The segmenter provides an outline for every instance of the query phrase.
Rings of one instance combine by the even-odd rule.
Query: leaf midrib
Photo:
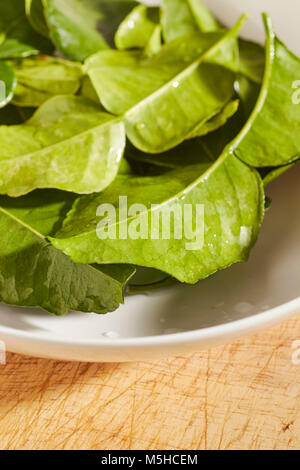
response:
[[[132,113],[134,113],[137,109],[158,96],[171,86],[174,81],[180,80],[186,76],[200,65],[209,55],[213,55],[222,45],[225,42],[229,39],[235,37],[243,25],[247,18],[246,14],[241,16],[241,17],[233,28],[223,35],[221,39],[217,41],[214,45],[207,50],[202,53],[199,57],[186,68],[152,93],[134,105],[122,114],[121,117],[125,118]],[[95,67],[101,69],[101,65],[100,67]]]
[[[46,237],[29,225],[22,220],[17,217],[5,209],[1,206],[0,207],[0,212],[1,212],[8,217],[31,232],[38,237],[43,240],[46,241]]]
[[[209,178],[212,173],[230,156],[229,152],[224,151],[216,161],[199,177],[193,182],[178,193],[167,199],[160,204],[158,204],[157,210],[161,210],[162,207],[168,205],[174,201],[181,198],[183,196],[188,192],[192,191],[196,187],[197,187],[200,182],[204,181]],[[152,213],[153,209],[150,207],[145,212],[141,213],[137,216],[128,217],[126,220],[128,222],[146,214]],[[71,237],[73,239],[80,238],[80,237],[92,234],[97,230],[93,229],[88,231],[77,234]],[[69,238],[55,238],[61,240],[65,240]],[[116,225],[117,227],[120,223],[119,221]],[[69,214],[73,213],[71,208],[71,210]],[[65,220],[68,221],[68,215]],[[125,220],[122,220],[121,223],[125,222]]]
[[[50,150],[55,148],[63,143],[67,143],[88,134],[89,132],[93,132],[97,130],[99,128],[103,126],[110,125],[114,123],[122,122],[122,118],[121,120],[120,117],[114,117],[114,118],[107,121],[97,126],[92,127],[89,129],[76,135],[69,138],[48,146],[47,146],[26,154],[18,155],[11,157],[7,159],[1,159],[1,154],[0,157],[0,164],[5,161],[10,161],[18,159],[24,159],[30,158],[36,154],[45,150]]]
[[[238,32],[242,26],[247,16],[243,15],[238,21],[233,29],[224,34],[224,36],[212,47],[207,50],[201,54],[199,58],[197,59],[185,69],[174,77],[161,87],[156,90],[156,91],[145,98],[124,113],[124,117],[131,113],[136,111],[137,109],[158,96],[171,86],[174,81],[179,81],[187,76],[192,72],[198,68],[201,64],[208,56],[212,55],[229,39],[235,36]]]
[[[54,148],[64,143],[70,142],[74,139],[76,139],[89,133],[103,126],[110,124],[119,122],[126,118],[126,116],[140,107],[157,96],[164,92],[164,90],[170,86],[174,80],[178,79],[179,80],[186,75],[191,71],[196,68],[204,61],[206,57],[212,54],[217,51],[222,44],[228,39],[235,36],[235,34],[239,31],[246,19],[248,15],[242,15],[238,21],[233,29],[229,31],[211,48],[204,52],[201,56],[182,72],[174,77],[164,85],[143,100],[142,100],[127,111],[122,115],[114,118],[98,126],[93,127],[75,136],[70,137],[70,138],[51,145],[26,154],[20,155],[10,158],[10,160],[20,159],[25,159],[30,158],[36,154],[44,150]],[[0,159],[0,165],[1,163],[1,157]]]
[[[229,146],[230,146],[232,153],[233,151],[238,159],[239,157],[235,153],[241,143],[248,134],[257,117],[261,111],[264,105],[267,98],[270,84],[274,61],[276,56],[276,43],[275,45],[276,37],[272,25],[270,18],[266,13],[263,16],[267,36],[266,51],[266,62],[264,76],[259,96],[255,106],[248,120],[237,136]]]
[[[21,219],[14,215],[10,212],[5,209],[1,206],[0,207],[0,212],[1,212],[6,216],[39,238],[47,243],[47,237],[42,234],[29,225]],[[92,270],[93,270],[99,273],[100,271],[103,276],[120,284],[122,284],[121,282],[105,273],[101,270],[97,270],[93,265],[89,264],[85,266],[87,266]],[[55,249],[59,252],[60,250]]]

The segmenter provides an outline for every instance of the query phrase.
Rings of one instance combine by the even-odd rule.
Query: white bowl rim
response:
[[[296,297],[295,299],[263,312],[252,315],[245,318],[204,328],[184,332],[169,334],[123,338],[111,339],[107,338],[103,339],[74,338],[62,335],[58,337],[54,333],[47,332],[47,337],[38,331],[30,332],[3,326],[0,325],[0,339],[9,340],[21,340],[24,345],[62,346],[67,350],[76,347],[95,348],[100,351],[109,349],[114,351],[126,349],[132,347],[139,350],[147,346],[154,349],[158,346],[172,346],[195,343],[200,346],[213,340],[225,343],[228,338],[232,339],[256,332],[286,320],[300,312],[300,297]],[[147,0],[147,3],[154,3],[150,0]],[[233,0],[231,0],[227,3],[233,3]]]
[[[66,347],[74,347],[78,346],[93,347],[98,347],[101,349],[118,349],[124,347],[132,346],[136,348],[163,346],[200,342],[199,343],[212,339],[225,338],[234,335],[240,337],[250,332],[254,333],[262,328],[274,325],[291,317],[299,313],[300,307],[300,296],[298,298],[264,312],[245,318],[227,323],[201,329],[198,329],[186,332],[131,338],[121,338],[111,340],[85,339],[65,337],[57,337],[49,333],[45,336],[36,332],[34,334],[26,331],[20,331],[7,327],[0,327],[0,334],[12,339],[21,339],[26,342],[35,343],[43,342],[44,345],[58,345]]]

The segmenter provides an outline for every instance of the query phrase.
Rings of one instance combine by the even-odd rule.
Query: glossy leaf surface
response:
[[[125,146],[125,132],[123,124],[115,120],[114,117],[98,109],[97,105],[84,98],[67,96],[59,96],[47,101],[34,115],[29,121],[17,126],[0,126],[1,147],[0,154],[0,193],[15,197],[20,196],[39,188],[54,188],[79,193],[90,193],[102,190],[112,182],[117,174]]]

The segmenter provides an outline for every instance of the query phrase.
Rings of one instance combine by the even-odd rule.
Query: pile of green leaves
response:
[[[184,283],[195,283],[234,263],[246,261],[258,237],[265,211],[265,186],[299,159],[300,147],[300,108],[293,103],[293,85],[300,77],[300,61],[275,36],[270,19],[265,14],[266,47],[238,38],[246,17],[241,18],[232,30],[225,29],[199,0],[163,0],[161,8],[146,6],[132,0],[0,0],[0,251],[0,300],[10,305],[40,307],[59,316],[71,310],[101,313],[112,312],[122,303],[126,285],[132,292],[167,285],[174,280]],[[147,224],[152,207],[170,209],[175,204],[205,205],[205,241],[201,250],[187,250],[188,236],[176,240],[173,226],[170,239],[154,239],[141,231]],[[137,211],[119,224],[136,226],[136,237],[99,238],[97,208],[103,204],[113,204],[118,210],[119,196],[127,196],[128,205],[143,204],[148,210]],[[142,281],[131,279],[139,268],[145,268]]]

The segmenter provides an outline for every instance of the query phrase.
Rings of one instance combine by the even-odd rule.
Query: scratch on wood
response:
[[[300,338],[300,317],[298,316],[281,325],[229,345],[185,357],[180,357],[148,363],[124,364],[77,364],[43,360],[8,354],[8,365],[0,367],[0,448],[9,450],[22,449],[151,449],[155,450],[166,449],[188,450],[199,449],[300,449],[300,443],[300,379],[299,368],[291,362],[291,345],[295,337]]]

